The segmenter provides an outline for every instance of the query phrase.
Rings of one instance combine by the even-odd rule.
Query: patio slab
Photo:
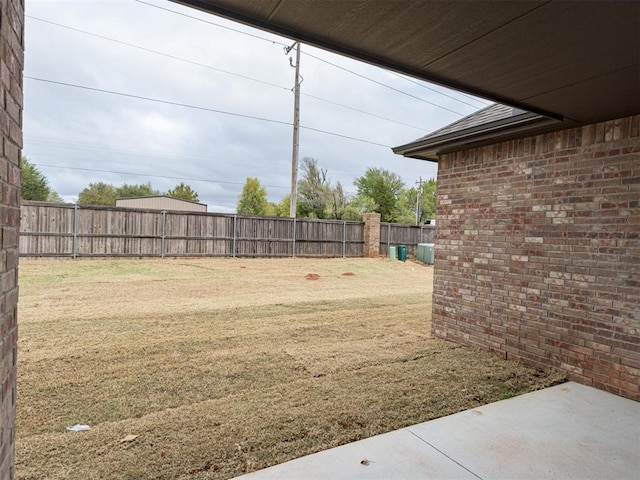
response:
[[[243,480],[294,479],[512,479],[594,479],[611,478],[636,480],[640,478],[640,403],[573,382],[556,386],[416,425],[314,454],[239,477]]]

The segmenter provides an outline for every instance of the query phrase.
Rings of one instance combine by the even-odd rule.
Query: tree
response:
[[[423,224],[426,220],[434,218],[436,197],[435,198],[436,184],[436,180],[432,178],[423,182],[420,187],[413,187],[403,190],[400,195],[398,205],[399,216],[395,221],[399,223],[414,224],[414,223]]]
[[[325,218],[329,218],[339,220],[346,220],[345,215],[346,210],[349,204],[349,197],[344,191],[343,187],[339,181],[335,187],[331,188],[329,194],[329,203],[326,207],[325,214]]]
[[[113,185],[102,182],[90,183],[89,186],[82,190],[79,195],[77,203],[83,205],[95,205],[114,206],[117,195],[116,189]]]
[[[153,189],[150,182],[140,184],[134,184],[130,185],[126,183],[115,189],[116,194],[116,198],[126,198],[137,197],[154,196],[162,194],[157,190]]]
[[[407,189],[403,189],[399,196],[397,212],[397,217],[394,222],[405,224],[415,224],[419,220],[416,215],[417,208],[418,190],[415,186]]]
[[[435,178],[432,178],[422,184],[422,191],[420,203],[421,211],[421,216],[420,221],[421,223],[429,219],[435,219],[436,203],[436,194],[437,186]]]
[[[318,166],[317,160],[306,156],[302,161],[301,167],[302,177],[298,182],[298,193],[297,210],[298,216],[306,218],[326,218],[326,214],[329,209],[332,198],[330,183],[327,177],[327,170]]]
[[[64,199],[57,192],[53,190],[51,190],[46,200],[47,202],[54,203],[64,203]]]
[[[378,207],[374,200],[372,198],[362,195],[357,195],[345,206],[341,220],[357,221],[361,221],[364,213],[376,212]]]
[[[290,194],[286,194],[283,198],[277,205],[276,214],[277,217],[289,217],[290,211]]]
[[[181,183],[168,191],[167,195],[173,198],[175,198],[189,201],[198,202],[199,200],[198,193],[191,188],[192,187],[182,182]]]
[[[268,202],[267,205],[265,212],[265,216],[274,217],[278,217],[279,209],[279,204],[272,202]]]
[[[22,178],[21,187],[21,197],[23,200],[42,201],[46,201],[52,191],[44,174],[29,161],[27,157],[22,157],[21,162],[21,174]]]
[[[399,204],[398,204],[401,192],[404,188],[404,184],[398,175],[384,169],[376,168],[368,168],[363,176],[357,178],[353,183],[357,188],[357,195],[360,197],[368,197],[374,201],[377,206],[375,211],[381,214],[381,221],[386,222],[394,222],[400,217]]]
[[[259,180],[256,178],[247,177],[246,181],[238,200],[237,209],[237,214],[254,215],[266,215],[268,202],[267,197],[267,192],[265,188],[261,186]]]

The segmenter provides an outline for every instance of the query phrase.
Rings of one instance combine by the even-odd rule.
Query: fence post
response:
[[[363,257],[378,257],[380,253],[381,233],[380,213],[365,213],[362,217],[364,223],[363,232],[363,239],[364,243],[363,250]]]
[[[232,252],[232,257],[234,258],[236,257],[237,247],[237,215],[233,215],[233,231]]]
[[[161,247],[161,258],[164,258],[165,256],[166,233],[166,210],[162,210],[162,226]]]
[[[342,257],[345,258],[346,256],[346,221],[343,221],[343,238],[342,253]]]
[[[78,226],[78,205],[74,203],[74,210],[73,229],[72,252],[72,258],[75,259],[77,258],[77,248]]]
[[[294,217],[293,220],[293,226],[292,245],[292,258],[295,257],[296,239],[296,217]]]
[[[387,255],[389,255],[390,249],[391,228],[391,223],[388,223],[387,242]]]
[[[421,224],[420,229],[420,239],[419,243],[423,243],[423,228],[424,228]]]

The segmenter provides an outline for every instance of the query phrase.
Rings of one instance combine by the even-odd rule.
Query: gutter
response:
[[[530,135],[535,133],[539,129],[543,129],[563,123],[559,120],[532,113],[526,114],[453,132],[446,134],[412,142],[392,148],[393,153],[407,157],[433,161],[437,161],[437,155],[445,150],[449,151],[469,147],[475,144],[490,140],[495,143],[507,137]]]

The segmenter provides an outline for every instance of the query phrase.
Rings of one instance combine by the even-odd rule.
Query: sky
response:
[[[45,174],[51,187],[68,202],[75,202],[80,191],[92,183],[103,181],[114,185],[147,183],[164,193],[182,181],[190,185],[210,212],[233,213],[247,177],[256,177],[267,190],[269,201],[278,202],[290,192],[295,70],[283,48],[294,41],[164,0],[27,0],[26,7],[23,133],[23,154]],[[311,156],[325,169],[333,185],[340,181],[348,194],[355,194],[354,180],[370,168],[382,168],[398,174],[408,187],[437,175],[437,164],[394,155],[390,147],[405,144],[482,108],[490,102],[389,71],[303,44],[300,65],[301,76],[299,160]]]

